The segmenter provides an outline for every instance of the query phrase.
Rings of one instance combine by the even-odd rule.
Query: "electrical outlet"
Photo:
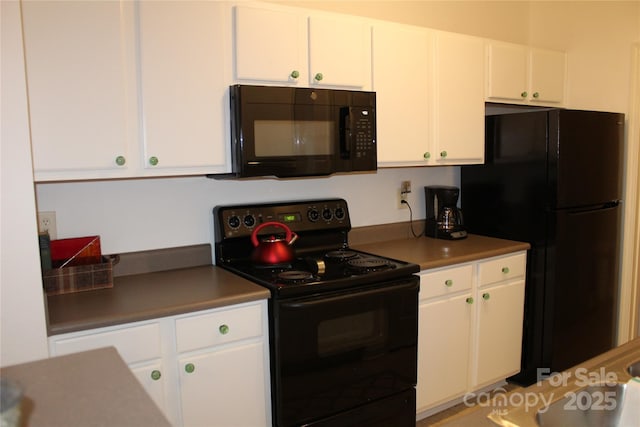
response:
[[[56,211],[50,211],[48,212],[38,212],[37,216],[38,220],[38,231],[41,233],[48,232],[50,239],[53,240],[57,239],[56,218]]]
[[[402,181],[400,187],[400,189],[398,193],[398,208],[401,209],[407,209],[408,205],[405,203],[403,203],[403,201],[407,201],[409,193],[411,193],[411,181]]]

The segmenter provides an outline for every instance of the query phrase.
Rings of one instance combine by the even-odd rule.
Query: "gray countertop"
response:
[[[270,292],[265,288],[216,266],[201,266],[166,271],[115,277],[113,288],[88,291],[47,297],[48,315],[48,334],[53,335],[174,315],[269,298]]]
[[[156,251],[152,254],[127,254],[117,268],[127,274],[114,277],[113,288],[95,290],[47,297],[48,334],[53,335],[163,317],[269,298],[269,290],[216,266],[210,265],[190,266],[186,268],[175,268],[188,259],[192,262],[197,258],[199,263],[210,262],[209,245],[198,247],[170,249]],[[352,245],[355,249],[416,263],[423,269],[433,268],[495,256],[528,249],[529,244],[474,235],[469,235],[466,239],[455,241],[426,238],[408,238]],[[171,262],[170,270],[132,273],[148,267],[161,268]]]
[[[399,239],[365,244],[353,245],[354,249],[411,262],[418,264],[424,270],[492,257],[529,249],[531,245],[527,243],[469,234],[467,238],[460,240],[447,240],[424,237]]]
[[[169,427],[169,423],[113,347],[100,349],[11,366],[0,369],[0,375],[19,385],[22,390],[21,414],[20,425],[34,427],[82,426],[87,427],[138,427],[142,426]]]

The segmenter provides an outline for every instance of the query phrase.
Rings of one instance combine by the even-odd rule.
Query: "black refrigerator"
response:
[[[529,242],[525,298],[521,372],[509,380],[528,386],[538,380],[539,374],[561,371],[615,347],[617,320],[622,178],[624,114],[560,109],[543,109],[535,111],[526,110],[486,116],[485,164],[461,167],[461,206],[467,229],[471,233]]]

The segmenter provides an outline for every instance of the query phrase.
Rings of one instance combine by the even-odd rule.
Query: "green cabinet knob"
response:
[[[159,161],[157,157],[153,156],[152,155],[149,159],[149,164],[153,166],[155,166],[157,165]]]
[[[229,331],[229,326],[225,324],[219,326],[219,331],[221,334],[226,335]]]
[[[317,73],[314,77],[315,80],[318,81],[322,81],[323,79],[323,74],[321,73]]]
[[[193,373],[195,370],[195,365],[191,363],[187,363],[185,366],[185,372],[189,373]]]
[[[467,299],[466,297],[466,303],[469,304],[473,304],[474,300],[472,297],[468,297]]]
[[[533,94],[533,98],[537,98],[535,99],[539,98],[539,94],[538,92],[534,92]]]
[[[121,166],[125,165],[126,161],[125,157],[123,156],[117,156],[115,160],[115,161],[118,166]]]
[[[525,91],[524,90],[521,94],[522,99],[523,98],[526,98],[528,95],[529,94]]]
[[[442,151],[441,150],[440,155],[442,158],[446,158],[447,156],[447,151]]]
[[[484,293],[483,292],[482,297],[485,300],[489,300],[490,298],[490,294],[488,293]]]
[[[425,160],[426,159],[430,159],[431,155],[430,152],[425,152],[423,156]]]
[[[450,279],[449,279],[445,281],[445,286],[450,287],[453,285],[453,281]]]
[[[161,372],[158,370],[153,370],[150,375],[152,380],[156,381],[160,379],[161,377]]]
[[[294,70],[293,70],[290,75],[291,78],[295,79],[299,78],[300,73],[298,72],[300,71]]]
[[[510,271],[509,267],[503,267],[501,271],[503,272],[501,273],[508,274]]]

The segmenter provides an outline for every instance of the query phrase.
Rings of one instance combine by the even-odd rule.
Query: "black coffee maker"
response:
[[[467,238],[467,232],[463,225],[463,220],[462,213],[457,207],[457,203],[459,196],[459,188],[452,186],[425,186],[426,212],[426,223],[425,236],[451,240]]]

